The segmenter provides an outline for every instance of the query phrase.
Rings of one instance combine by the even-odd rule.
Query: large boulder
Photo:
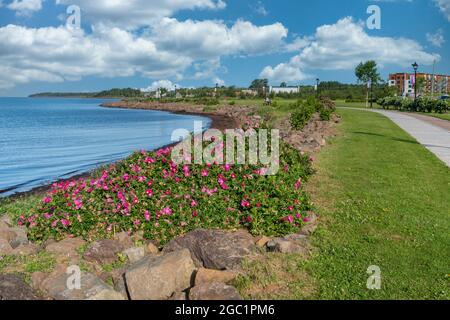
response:
[[[34,293],[32,289],[19,277],[15,275],[0,275],[0,300],[37,300],[38,298]]]
[[[200,268],[197,272],[195,278],[195,284],[196,286],[203,283],[209,283],[213,282],[228,283],[232,282],[238,275],[238,273],[233,271],[223,271]]]
[[[267,250],[270,252],[274,252],[290,254],[300,254],[306,256],[309,254],[309,250],[305,242],[299,239],[280,238],[276,238],[267,243]]]
[[[80,286],[79,288],[68,286],[74,284],[72,280],[74,274],[64,272],[60,272],[63,270],[57,270],[39,284],[40,289],[44,292],[48,294],[48,296],[56,300],[125,300],[125,297],[121,294],[115,291],[96,276],[90,273],[82,272],[80,274]]]
[[[13,249],[8,241],[4,239],[0,239],[0,256],[4,255],[8,255],[12,254],[13,250]]]
[[[164,247],[163,252],[170,252],[186,248],[191,252],[192,259],[197,267],[202,267],[210,269],[223,270],[232,270],[239,269],[244,258],[256,254],[254,240],[251,234],[244,230],[240,230],[235,232],[230,232],[219,230],[212,230],[198,229],[180,237],[176,238],[171,241]]]
[[[130,267],[125,274],[127,288],[129,295],[132,300],[164,300],[169,298],[176,292],[181,292],[191,287],[192,280],[192,276],[195,270],[195,266],[191,258],[190,251],[185,249],[158,256],[148,256]]]
[[[123,254],[127,257],[128,261],[133,264],[134,263],[145,257],[146,251],[144,247],[133,247],[125,250],[121,253]]]
[[[52,241],[47,244],[45,248],[46,251],[55,255],[60,258],[65,259],[71,259],[78,258],[79,254],[78,250],[86,243],[83,239],[79,238],[68,238],[58,242],[54,242]]]
[[[242,299],[238,292],[234,287],[218,282],[206,282],[196,286],[190,290],[189,295],[189,300],[211,300],[230,301],[242,300]]]
[[[96,262],[102,264],[110,264],[116,261],[118,257],[117,255],[123,251],[124,247],[119,241],[107,239],[108,240],[102,240],[92,243],[88,250],[84,253],[83,258],[88,261],[92,262]]]

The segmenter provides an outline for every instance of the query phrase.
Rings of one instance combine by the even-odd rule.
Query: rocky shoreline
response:
[[[305,225],[298,233],[283,237],[254,237],[246,230],[225,231],[221,230],[198,229],[173,239],[162,248],[157,247],[154,243],[144,238],[142,233],[131,235],[125,232],[115,234],[113,238],[88,243],[80,238],[67,238],[59,242],[52,240],[39,244],[32,243],[28,240],[26,228],[13,225],[7,216],[0,217],[0,266],[5,258],[16,257],[19,269],[21,258],[45,256],[51,261],[49,270],[28,272],[26,277],[17,276],[18,270],[13,267],[2,269],[0,276],[0,300],[38,300],[42,299],[59,300],[238,300],[243,299],[232,283],[244,272],[241,266],[244,259],[254,259],[261,255],[274,253],[289,254],[298,254],[306,260],[311,253],[310,236],[316,228],[319,220],[315,214],[310,212]],[[213,112],[205,111],[204,106],[193,106],[178,104],[152,104],[118,102],[105,104],[104,107],[121,108],[135,108],[167,111],[176,113],[209,116],[213,121],[212,127],[218,129],[236,128],[244,124],[260,124],[264,119],[256,115],[256,108],[228,106],[221,107]],[[302,152],[317,152],[325,143],[325,139],[332,134],[333,123],[339,121],[337,117],[328,123],[314,117],[302,132],[292,130],[286,118],[280,127],[282,138]],[[71,288],[70,284],[75,280],[74,275],[78,277],[82,287]]]
[[[49,272],[36,271],[31,273],[27,282],[13,270],[7,270],[0,274],[0,300],[241,300],[242,298],[233,284],[235,279],[244,273],[240,265],[244,259],[253,259],[268,252],[291,254],[298,254],[307,259],[311,251],[309,237],[317,227],[318,218],[312,213],[309,222],[299,233],[280,238],[254,237],[245,230],[230,231],[198,229],[172,240],[162,248],[156,247],[151,241],[145,240],[141,234],[130,235],[125,232],[117,234],[112,238],[89,243],[80,238],[68,238],[59,242],[49,240],[41,244],[34,244],[28,241],[25,228],[13,226],[7,216],[0,219],[0,263],[8,256],[25,257],[35,255],[49,255],[55,263]]]

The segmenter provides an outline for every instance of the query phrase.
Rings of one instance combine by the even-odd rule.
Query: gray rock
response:
[[[5,240],[9,243],[14,240],[17,236],[15,232],[14,232],[8,228],[3,228],[5,229],[0,229],[0,239]]]
[[[176,292],[178,293],[174,293],[168,300],[175,301],[186,301],[187,299],[187,294],[184,292]]]
[[[225,301],[232,300],[230,301],[242,300],[242,298],[234,287],[222,283],[216,282],[212,282],[208,283],[203,283],[192,288],[189,293],[189,300],[227,300]]]
[[[15,238],[13,240],[12,239],[10,243],[13,248],[14,249],[20,246],[21,245],[26,245],[29,243],[26,229],[22,227],[16,227],[9,229],[16,234]]]
[[[0,256],[5,255],[10,255],[12,253],[13,249],[7,240],[3,239],[0,239]]]
[[[49,241],[45,249],[48,252],[60,257],[70,259],[79,257],[78,249],[86,243],[83,239],[79,238],[68,238],[59,242]]]
[[[118,257],[117,254],[123,251],[124,248],[122,244],[117,241],[113,240],[101,240],[91,244],[87,251],[84,253],[83,258],[88,261],[92,262],[96,262],[102,264],[110,264],[116,261]]]
[[[0,275],[0,300],[37,300],[38,298],[33,291],[22,279],[15,275]]]
[[[113,239],[117,241],[122,245],[125,250],[134,246],[133,241],[131,237],[128,233],[124,231],[125,232],[121,232],[114,235]]]
[[[192,258],[196,266],[210,269],[223,270],[232,270],[239,269],[244,258],[252,256],[256,254],[256,248],[253,237],[246,230],[241,230],[234,232],[230,232],[219,230],[212,230],[198,229],[180,237],[176,238],[171,241],[164,247],[163,252],[170,252],[185,248],[190,250]]]
[[[119,293],[115,291],[96,276],[90,273],[81,272],[80,283],[80,288],[70,288],[67,284],[73,284],[68,277],[73,277],[73,274],[68,274],[64,272],[56,272],[51,274],[48,278],[43,281],[40,285],[41,290],[47,293],[52,298],[58,300],[124,300],[125,298]]]
[[[25,256],[30,255],[34,255],[38,253],[39,252],[39,248],[34,244],[30,244],[22,244],[17,247],[18,248],[13,249],[12,255]]]
[[[283,238],[277,238],[267,243],[267,250],[270,252],[289,253],[293,253],[306,255],[310,252],[309,251],[306,247],[299,242],[294,240],[290,240]]]
[[[189,250],[184,250],[178,251],[158,256],[148,256],[132,266],[125,274],[127,288],[129,295],[132,300],[164,300],[170,298],[174,293],[183,291],[191,287],[192,277],[195,270],[195,266],[191,258]]]
[[[124,250],[122,253],[126,256],[130,263],[132,263],[132,264],[144,258],[145,254],[145,248],[143,247],[135,247]]]

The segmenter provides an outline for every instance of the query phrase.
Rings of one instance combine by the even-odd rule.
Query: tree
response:
[[[266,79],[257,79],[253,80],[249,88],[252,89],[261,89],[268,86],[268,80]]]
[[[287,83],[286,82],[282,82],[280,85],[280,87],[287,87]]]
[[[368,98],[369,92],[369,84],[370,82],[371,93],[372,91],[372,87],[378,83],[381,79],[377,69],[377,64],[374,60],[370,60],[364,63],[362,61],[355,69],[355,74],[359,82],[366,84],[366,95]],[[372,107],[372,98],[371,100],[371,109]]]

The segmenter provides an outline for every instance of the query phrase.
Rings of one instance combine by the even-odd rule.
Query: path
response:
[[[450,167],[450,122],[448,121],[417,114],[412,115],[398,112],[376,109],[344,108],[345,109],[375,112],[383,115],[387,117],[412,136],[421,144],[433,153],[449,167]]]

